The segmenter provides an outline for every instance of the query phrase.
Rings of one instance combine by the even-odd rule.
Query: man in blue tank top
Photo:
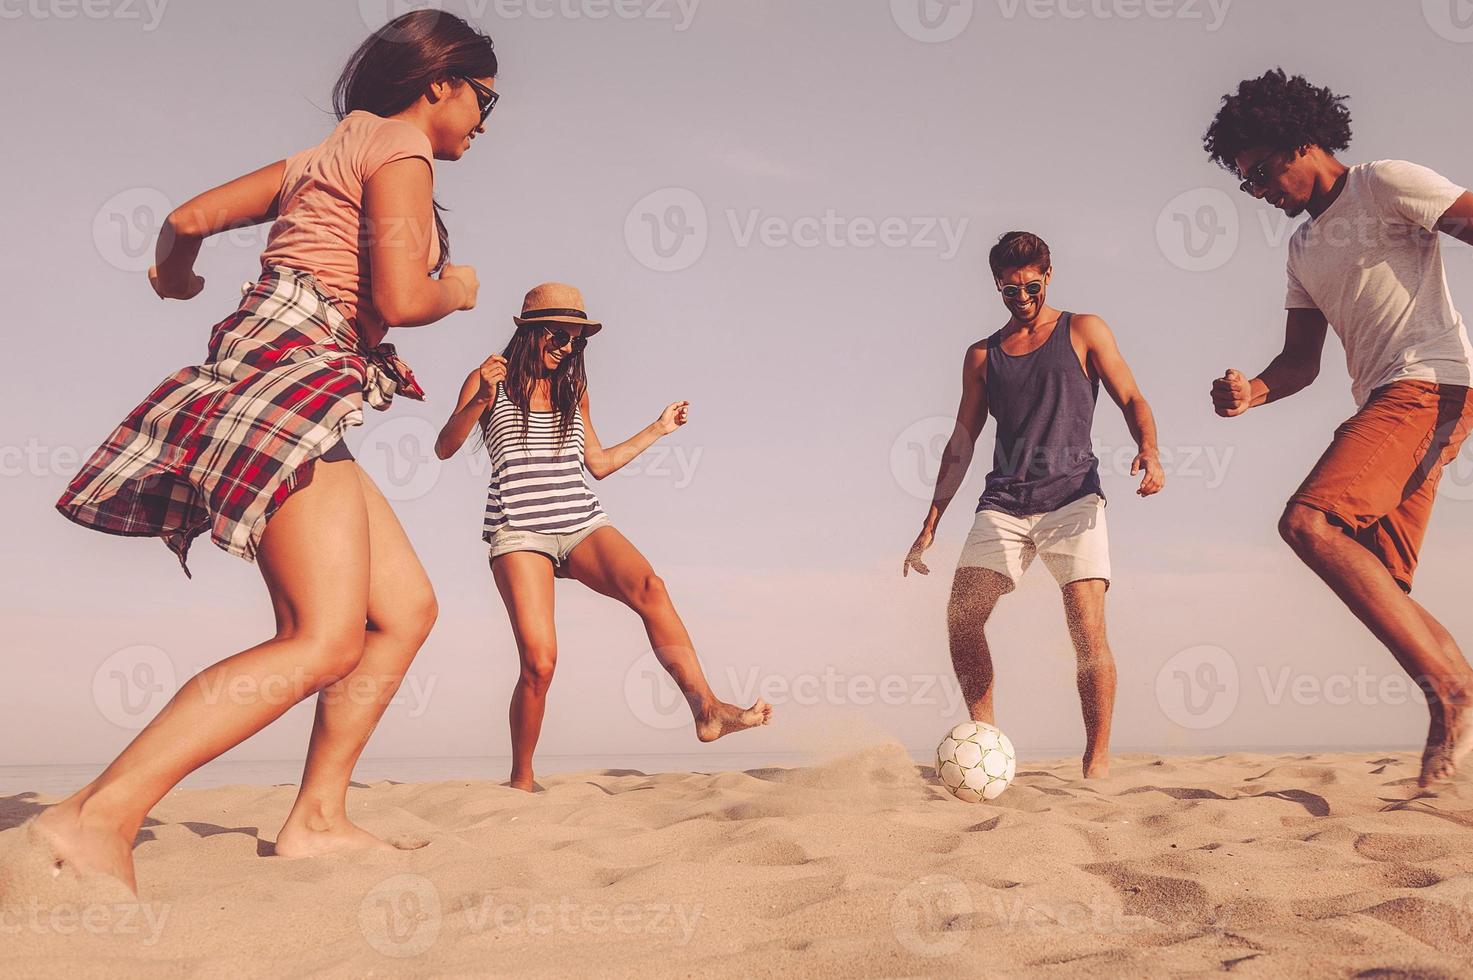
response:
[[[1010,231],[993,248],[988,261],[1010,318],[1001,330],[969,347],[965,357],[962,395],[953,434],[942,459],[932,504],[902,570],[929,574],[921,556],[933,542],[937,524],[966,475],[977,440],[990,414],[998,422],[993,466],[956,571],[947,613],[951,658],[973,720],[994,724],[994,670],[984,628],[999,599],[1012,590],[1035,557],[1040,557],[1062,589],[1068,627],[1078,657],[1078,681],[1087,738],[1083,767],[1086,779],[1109,775],[1108,747],[1117,676],[1104,625],[1104,599],[1111,580],[1103,494],[1092,444],[1093,415],[1100,382],[1118,405],[1139,448],[1130,473],[1143,476],[1137,494],[1150,497],[1164,486],[1153,415],[1105,322],[1096,316],[1058,311],[1046,303],[1052,268],[1049,248],[1037,235]]]

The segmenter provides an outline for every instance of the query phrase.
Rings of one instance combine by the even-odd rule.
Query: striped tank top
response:
[[[559,413],[555,411],[529,411],[525,439],[522,430],[523,413],[511,400],[500,381],[491,415],[489,447],[492,467],[482,538],[489,543],[497,530],[507,526],[541,533],[569,533],[586,528],[604,515],[598,500],[589,488],[584,477],[584,426],[581,412],[576,412],[566,442],[558,442]]]

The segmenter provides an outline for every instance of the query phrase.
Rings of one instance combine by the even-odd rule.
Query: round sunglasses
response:
[[[1011,284],[1001,286],[1000,290],[1003,296],[1008,299],[1016,299],[1025,292],[1029,297],[1036,297],[1042,292],[1043,284],[1042,280],[1034,280],[1022,286]]]
[[[549,336],[548,350],[560,350],[571,342],[571,349],[573,354],[582,353],[589,340],[584,336],[572,337],[566,330],[543,327]]]

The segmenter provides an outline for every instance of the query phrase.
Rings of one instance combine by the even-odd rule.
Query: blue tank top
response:
[[[989,413],[998,421],[993,466],[976,510],[997,510],[1017,516],[1048,513],[1093,493],[1104,498],[1092,444],[1092,426],[1099,385],[1085,374],[1071,341],[1072,314],[1063,312],[1046,342],[1028,354],[1010,355],[1001,349],[1002,330],[987,339],[986,389]]]

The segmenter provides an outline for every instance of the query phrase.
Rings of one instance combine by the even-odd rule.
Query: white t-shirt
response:
[[[1387,160],[1350,167],[1342,192],[1322,214],[1303,223],[1289,242],[1287,309],[1320,309],[1343,342],[1356,403],[1363,406],[1374,389],[1398,380],[1421,379],[1473,387],[1473,352],[1462,319],[1452,304],[1442,260],[1437,222],[1465,190],[1433,171],[1409,162]]]

